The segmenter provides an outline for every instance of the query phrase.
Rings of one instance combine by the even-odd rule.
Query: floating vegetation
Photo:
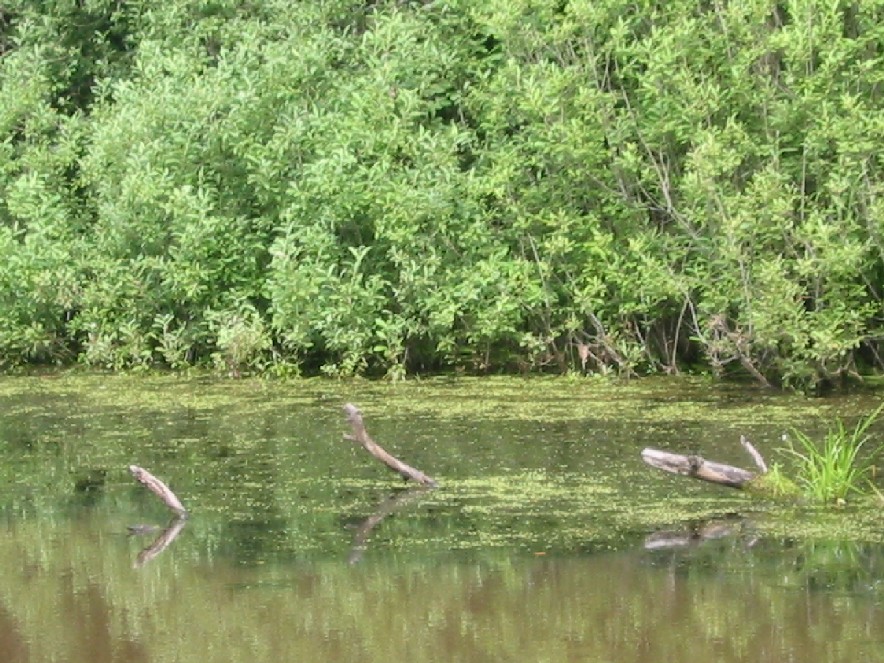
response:
[[[799,422],[856,417],[872,400],[867,396],[848,396],[824,401],[709,383],[700,379],[613,381],[590,378],[441,378],[392,384],[362,380],[220,380],[200,375],[114,375],[65,373],[0,379],[0,454],[0,507],[13,518],[61,517],[72,508],[86,508],[72,493],[83,471],[101,472],[107,479],[88,508],[108,508],[124,524],[160,518],[163,510],[133,489],[124,469],[133,462],[150,468],[165,478],[195,514],[186,534],[215,552],[254,560],[286,557],[347,558],[356,531],[373,517],[382,519],[365,527],[365,554],[448,555],[455,551],[515,550],[525,552],[573,551],[632,547],[660,527],[730,515],[746,519],[760,532],[801,538],[833,532],[853,541],[881,541],[884,526],[859,505],[840,519],[811,510],[796,515],[795,506],[649,472],[639,457],[644,445],[695,452],[729,461],[746,461],[736,441],[745,432],[767,453],[783,431]],[[402,482],[341,437],[346,428],[339,407],[348,400],[358,401],[371,421],[372,434],[384,447],[434,474],[440,489],[397,501]],[[782,474],[791,475],[794,468],[784,462]]]
[[[781,464],[774,462],[771,465],[767,473],[762,474],[752,481],[747,489],[753,494],[762,497],[768,497],[774,499],[794,499],[798,497],[802,494],[798,485],[784,473]]]
[[[195,415],[201,412],[261,412],[287,408],[327,406],[328,413],[336,413],[343,402],[357,400],[371,416],[417,416],[438,419],[509,420],[556,422],[580,420],[595,422],[713,422],[719,425],[778,423],[787,426],[812,418],[823,420],[850,414],[870,399],[866,395],[824,400],[717,382],[700,377],[656,378],[629,381],[596,377],[435,377],[391,383],[361,379],[341,380],[314,378],[283,381],[255,378],[224,380],[203,373],[131,375],[67,372],[0,378],[0,395],[16,413],[39,413],[37,398],[76,417],[94,408],[106,411],[134,408],[171,412],[187,410]]]

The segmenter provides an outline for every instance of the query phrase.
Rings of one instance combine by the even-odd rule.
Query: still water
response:
[[[447,662],[884,661],[884,525],[879,504],[833,509],[760,502],[734,491],[660,473],[643,465],[638,454],[646,446],[691,453],[749,467],[737,440],[746,433],[770,460],[791,426],[818,435],[832,417],[854,418],[873,410],[881,394],[845,396],[819,401],[694,381],[614,383],[587,379],[450,379],[392,385],[364,382],[307,381],[276,383],[188,378],[57,375],[3,379],[0,388],[0,662],[105,662],[443,661]],[[411,489],[341,435],[347,430],[339,408],[346,401],[358,402],[374,440],[439,481],[438,490]],[[129,464],[141,465],[169,483],[191,513],[186,521],[174,522],[162,503],[128,476]],[[135,524],[160,528],[129,535]]]

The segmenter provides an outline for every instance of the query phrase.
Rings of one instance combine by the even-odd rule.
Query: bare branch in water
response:
[[[133,477],[153,493],[172,511],[181,518],[187,518],[187,512],[177,497],[166,484],[143,468],[135,465],[130,465],[129,470]]]
[[[368,453],[394,471],[401,475],[405,480],[409,479],[426,486],[437,488],[439,484],[433,479],[422,472],[408,465],[390,454],[370,438],[366,431],[361,412],[357,406],[347,402],[343,408],[352,431],[352,435],[345,435],[345,438],[359,443]]]
[[[750,454],[759,470],[763,474],[768,473],[768,467],[760,453],[745,436],[741,435],[740,440],[741,444],[746,451]]]

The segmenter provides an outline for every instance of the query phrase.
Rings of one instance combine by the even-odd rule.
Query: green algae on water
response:
[[[801,537],[821,534],[820,519],[837,522],[839,535],[855,541],[880,541],[884,526],[860,507],[848,517],[811,514],[807,521],[795,520],[789,504],[656,473],[640,461],[644,446],[691,453],[737,465],[746,461],[738,439],[744,433],[769,457],[783,430],[800,420],[806,425],[834,413],[851,418],[868,410],[868,400],[853,396],[814,400],[695,380],[644,380],[625,382],[577,378],[442,378],[391,384],[361,380],[222,380],[202,375],[109,375],[68,373],[0,379],[0,506],[17,518],[62,518],[73,509],[102,509],[123,521],[140,522],[163,515],[163,509],[134,487],[124,468],[137,463],[166,480],[195,514],[187,532],[220,555],[245,555],[250,558],[347,556],[354,529],[373,516],[402,485],[399,479],[341,436],[347,429],[339,408],[347,400],[361,405],[371,435],[392,453],[438,478],[441,487],[404,504],[373,528],[369,550],[409,555],[449,555],[453,551],[575,551],[634,546],[658,528],[730,514],[753,521],[761,532]],[[77,491],[83,476],[100,477],[87,492]]]

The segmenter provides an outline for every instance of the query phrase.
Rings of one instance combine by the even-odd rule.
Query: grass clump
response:
[[[796,480],[808,496],[817,501],[825,503],[844,503],[850,493],[863,494],[873,470],[875,458],[880,450],[880,446],[873,453],[861,456],[860,452],[869,440],[868,430],[884,409],[884,402],[874,412],[859,421],[853,429],[849,430],[840,419],[829,429],[821,442],[817,443],[804,433],[792,428],[794,439],[784,451],[797,461]]]
[[[801,489],[796,483],[786,476],[781,467],[778,463],[773,463],[768,472],[760,475],[749,483],[747,489],[754,494],[760,496],[778,499],[789,499],[800,497],[802,493]]]

